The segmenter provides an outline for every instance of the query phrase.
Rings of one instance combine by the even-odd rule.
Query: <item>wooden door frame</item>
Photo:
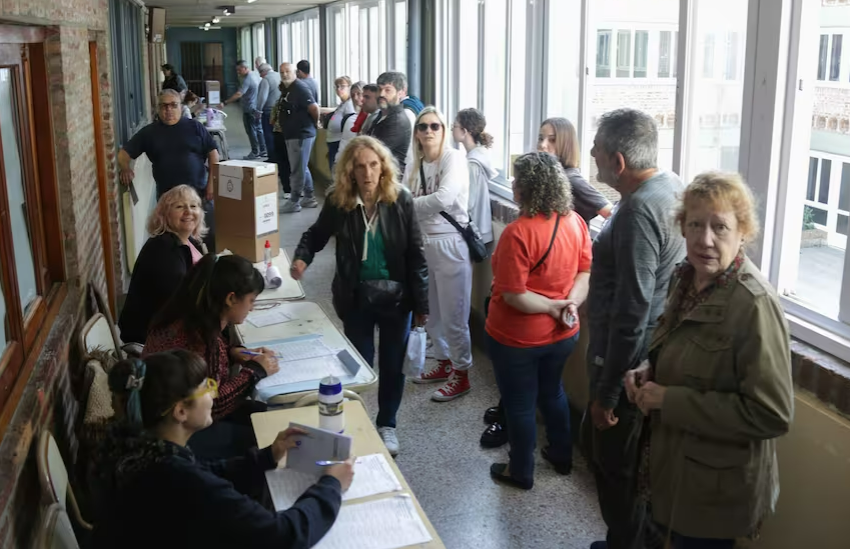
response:
[[[110,229],[109,204],[109,195],[107,183],[105,148],[102,120],[102,112],[99,93],[100,87],[97,50],[98,46],[96,41],[89,41],[90,65],[90,74],[95,147],[99,202],[99,212],[108,298],[108,306],[113,318],[116,318],[116,288],[115,275],[111,259],[113,247],[112,235]]]

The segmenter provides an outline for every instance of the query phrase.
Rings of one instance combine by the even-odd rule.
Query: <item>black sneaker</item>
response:
[[[488,448],[496,448],[508,443],[508,434],[507,427],[501,423],[495,422],[488,426],[481,436],[480,441],[481,446]]]
[[[484,417],[484,421],[486,424],[490,424],[502,421],[504,421],[504,417],[501,406],[496,406],[488,408],[485,412]]]

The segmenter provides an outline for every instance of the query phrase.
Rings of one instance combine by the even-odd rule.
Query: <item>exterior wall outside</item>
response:
[[[20,0],[0,5],[0,21],[47,26],[46,50],[49,84],[50,109],[55,145],[55,161],[64,247],[67,278],[67,294],[52,325],[43,329],[49,330],[45,344],[28,376],[17,381],[23,392],[16,408],[4,410],[11,418],[0,442],[0,548],[25,548],[31,545],[43,504],[37,476],[34,444],[42,429],[49,429],[56,437],[69,470],[73,471],[77,449],[73,429],[78,407],[70,386],[77,373],[71,365],[77,365],[75,343],[83,318],[85,288],[90,281],[106,296],[104,260],[108,261],[116,276],[116,285],[120,291],[124,284],[119,223],[119,196],[113,123],[108,2],[104,0],[69,0],[61,3],[47,0]],[[99,117],[102,124],[108,182],[109,228],[114,248],[104,258],[98,206],[99,199],[93,114]],[[91,88],[89,40],[97,42],[99,89]],[[92,114],[92,93],[99,93],[102,112]]]

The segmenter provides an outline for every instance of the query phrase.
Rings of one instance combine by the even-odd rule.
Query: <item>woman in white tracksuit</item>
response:
[[[426,107],[417,117],[413,133],[414,162],[407,164],[404,180],[414,196],[414,207],[421,227],[429,276],[429,304],[430,314],[426,329],[434,344],[434,353],[439,365],[413,381],[419,383],[446,383],[431,396],[435,401],[449,401],[470,391],[468,371],[472,364],[471,342],[468,323],[472,282],[472,267],[468,246],[462,236],[440,213],[445,212],[462,226],[468,225],[469,172],[464,154],[446,145],[447,130],[444,118],[435,107]]]

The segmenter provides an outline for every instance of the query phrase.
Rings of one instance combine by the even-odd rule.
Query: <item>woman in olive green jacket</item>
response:
[[[758,232],[751,193],[737,174],[702,173],[686,190],[678,219],[687,242],[687,260],[680,265],[671,281],[668,302],[650,345],[649,362],[626,374],[627,395],[649,418],[650,432],[640,476],[644,495],[650,496],[653,519],[665,528],[674,548],[734,548],[735,538],[756,535],[763,519],[773,511],[779,492],[775,439],[788,431],[794,411],[788,327],[775,290],[743,252],[744,244]]]

